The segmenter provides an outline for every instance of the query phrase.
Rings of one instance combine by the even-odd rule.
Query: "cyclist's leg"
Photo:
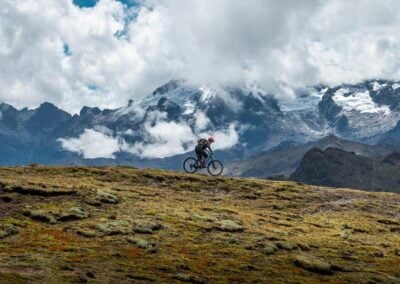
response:
[[[202,155],[203,157],[201,165],[204,169],[206,166],[206,160],[208,157],[208,153],[207,155],[206,151],[202,151]]]
[[[203,157],[202,152],[200,148],[201,147],[197,147],[196,145],[195,151],[197,158],[197,164],[200,165],[202,161],[202,155]]]

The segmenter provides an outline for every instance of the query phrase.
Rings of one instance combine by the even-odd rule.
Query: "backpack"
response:
[[[208,141],[206,139],[202,138],[198,140],[197,139],[197,144],[201,145],[206,143]]]

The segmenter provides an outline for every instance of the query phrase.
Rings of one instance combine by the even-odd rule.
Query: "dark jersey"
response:
[[[207,141],[206,143],[201,144],[201,148],[204,152],[204,150],[208,150],[211,151],[211,147],[210,149],[211,144]]]

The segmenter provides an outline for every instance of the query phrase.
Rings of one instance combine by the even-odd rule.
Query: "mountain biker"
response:
[[[197,157],[198,161],[201,162],[201,167],[204,168],[206,167],[205,163],[208,156],[207,152],[213,153],[210,146],[215,141],[213,137],[211,137],[211,136],[207,139],[202,138],[197,141],[197,146],[196,144],[195,150]]]

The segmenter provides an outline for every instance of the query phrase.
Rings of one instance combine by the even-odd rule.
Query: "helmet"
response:
[[[208,143],[209,142],[211,143],[215,141],[213,137],[210,136],[208,139]]]

